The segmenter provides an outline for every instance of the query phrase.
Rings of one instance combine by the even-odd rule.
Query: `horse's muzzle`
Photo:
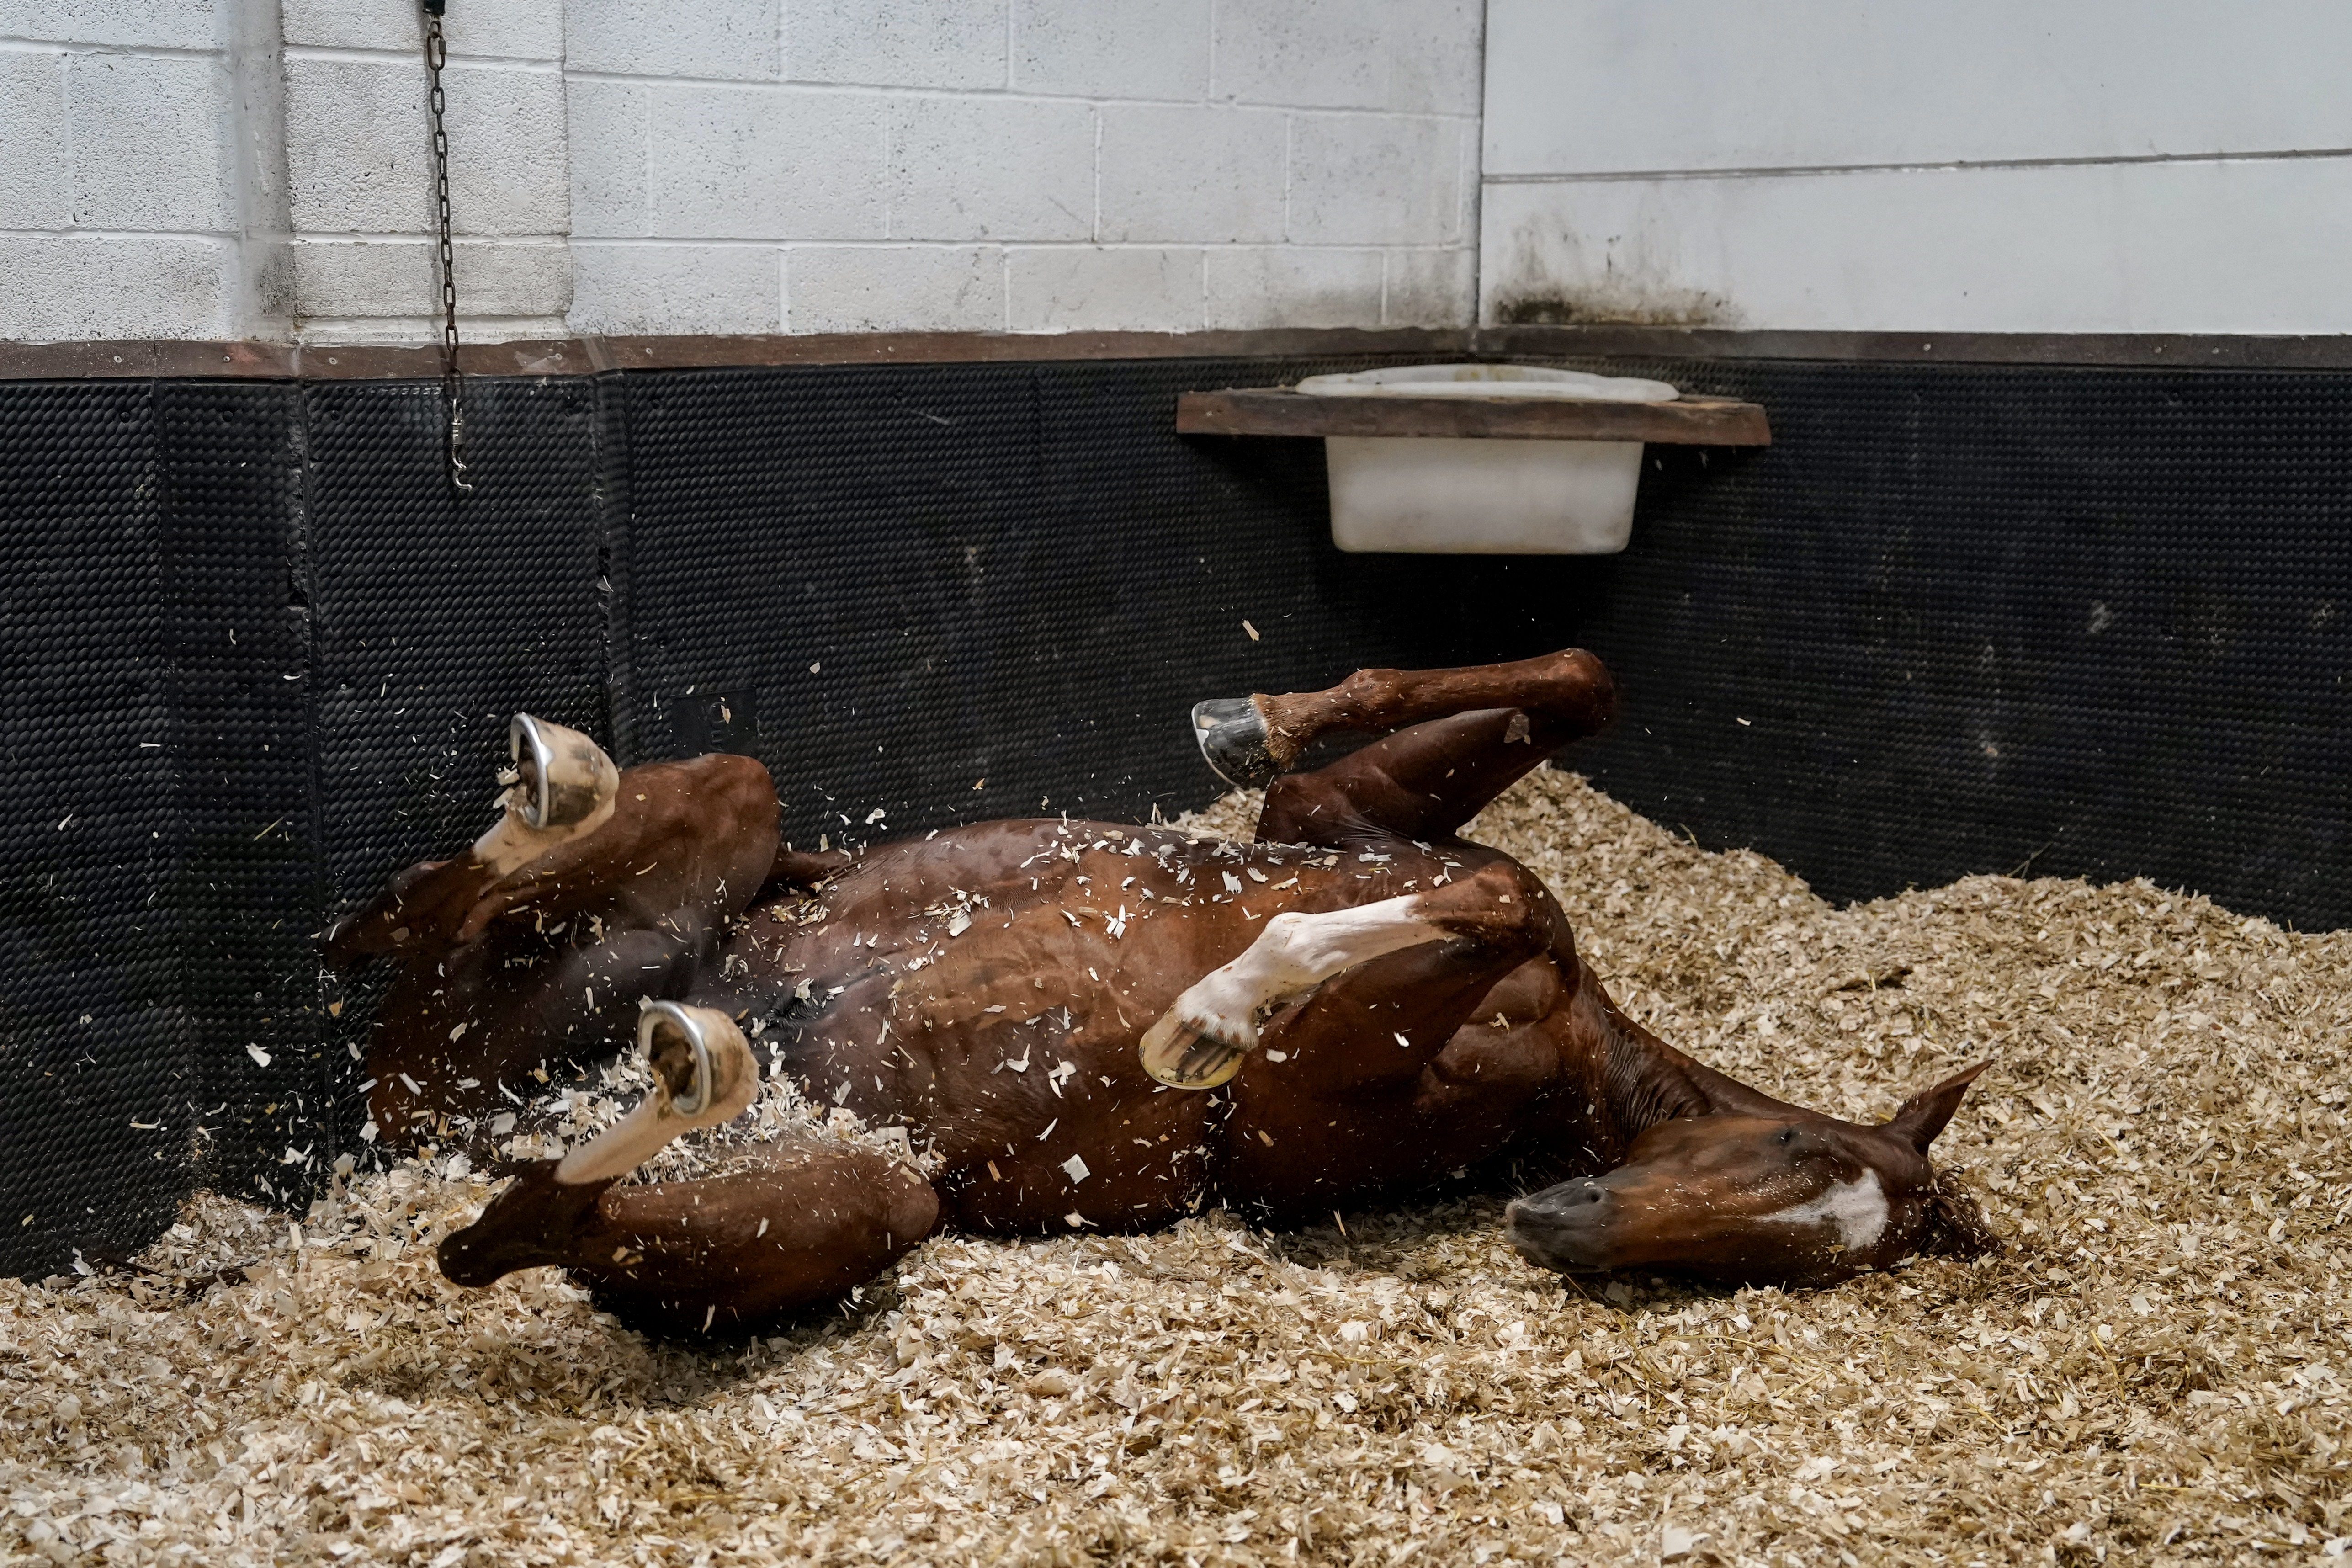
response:
[[[1540,1267],[1562,1272],[1602,1271],[1613,1266],[1608,1235],[1619,1204],[1615,1194],[1601,1183],[1589,1178],[1567,1183],[1509,1203],[1506,1210],[1506,1239],[1523,1258]]]

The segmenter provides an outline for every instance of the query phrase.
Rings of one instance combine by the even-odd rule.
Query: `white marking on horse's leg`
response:
[[[618,777],[614,763],[589,736],[519,712],[510,725],[509,743],[519,768],[506,775],[517,781],[499,798],[506,811],[499,822],[478,838],[469,850],[474,862],[502,878],[560,845],[596,831],[614,815]]]
[[[1318,914],[1288,912],[1272,917],[1256,941],[1241,955],[1198,982],[1180,997],[1176,1006],[1209,1025],[1222,1038],[1255,1040],[1255,1016],[1260,1010],[1292,1000],[1349,968],[1395,951],[1446,938],[1446,933],[1419,917],[1420,895],[1411,895]]]
[[[1834,1184],[1809,1201],[1761,1217],[1776,1223],[1799,1224],[1827,1222],[1835,1228],[1841,1246],[1849,1252],[1872,1246],[1883,1235],[1890,1216],[1889,1205],[1876,1170],[1865,1167],[1862,1174],[1853,1181]]]
[[[1244,952],[1189,987],[1144,1037],[1138,1050],[1146,1067],[1160,1081],[1185,1088],[1213,1088],[1237,1071],[1240,1054],[1257,1047],[1256,1015],[1291,1000],[1349,968],[1392,952],[1446,939],[1450,934],[1420,916],[1421,894],[1320,913],[1286,912],[1271,917],[1260,935]],[[1216,1061],[1186,1068],[1182,1063],[1202,1039],[1217,1043]]]
[[[669,1003],[649,1005],[640,1020],[639,1048],[650,1050],[656,1027],[667,1024],[698,1047],[694,1079],[683,1105],[659,1073],[655,1073],[652,1091],[616,1123],[563,1156],[554,1173],[557,1183],[577,1184],[625,1176],[686,1131],[723,1124],[747,1110],[759,1091],[758,1066],[740,1033],[722,1012]]]
[[[614,815],[610,803],[590,819],[567,827],[546,829],[530,828],[518,805],[509,801],[500,820],[474,842],[468,852],[476,864],[501,878],[524,867],[556,847],[593,831]]]

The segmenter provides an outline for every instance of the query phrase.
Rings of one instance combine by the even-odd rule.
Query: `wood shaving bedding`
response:
[[[692,1131],[672,1142],[623,1179],[623,1184],[699,1179],[729,1174],[760,1166],[765,1143],[780,1135],[812,1131],[866,1146],[930,1173],[940,1162],[928,1148],[916,1149],[905,1126],[869,1128],[847,1108],[814,1106],[788,1078],[764,1077],[751,1106],[740,1116],[720,1127]],[[634,1051],[598,1067],[570,1086],[559,1084],[530,1100],[497,1147],[506,1158],[525,1160],[558,1157],[616,1123],[651,1090],[652,1076],[647,1058]],[[465,1154],[427,1155],[423,1163],[437,1173],[455,1178],[470,1174],[470,1162]]]
[[[1674,1042],[1761,1088],[1845,1115],[1884,1117],[1906,1090],[1987,1053],[1996,1060],[1936,1148],[1981,1194],[2011,1250],[1971,1265],[1933,1259],[1822,1291],[1707,1290],[1637,1279],[1580,1288],[1529,1268],[1500,1244],[1500,1194],[1477,1194],[1272,1234],[1217,1212],[1142,1237],[933,1240],[851,1302],[749,1341],[657,1344],[621,1329],[548,1269],[468,1292],[438,1279],[430,1245],[488,1195],[479,1173],[410,1164],[362,1177],[300,1218],[200,1194],[132,1272],[0,1285],[0,1555],[11,1562],[415,1564],[613,1563],[1502,1563],[1508,1559],[1761,1564],[2318,1561],[2347,1552],[2352,1358],[2345,1291],[2352,1172],[2345,1126],[2352,931],[2302,936],[2155,886],[1985,877],[1837,910],[1758,854],[1707,854],[1564,773],[1541,771],[1472,828],[1547,878],[1622,1005]],[[1232,797],[1193,826],[1246,825],[1249,802]]]

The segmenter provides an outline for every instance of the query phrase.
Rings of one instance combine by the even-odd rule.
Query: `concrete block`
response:
[[[1297,115],[1292,121],[1289,238],[1296,242],[1327,244],[1433,245],[1452,242],[1461,231],[1468,122],[1381,115]]]
[[[878,331],[1002,331],[1005,324],[1004,253],[997,247],[793,247],[785,257],[785,281],[789,330],[794,332],[845,332]]]
[[[2352,253],[2352,157],[1851,172],[1836,176],[1729,176],[1493,185],[1484,197],[1481,311],[1489,320],[1610,321],[1768,329],[1916,331],[2352,333],[2352,298],[2340,286],[2344,256]]]
[[[675,244],[604,245],[577,241],[572,247],[573,294],[568,322],[571,331],[584,333],[638,334],[694,333],[774,333],[782,330],[781,253],[772,247]]]
[[[652,138],[648,157],[649,232],[674,237],[844,239],[883,238],[887,234],[887,100],[878,96],[807,92],[791,89],[667,84],[651,87],[650,115],[660,132]]]
[[[1213,97],[1243,101],[1314,107],[1475,116],[1482,97],[1484,0],[1221,0],[1216,15]]]
[[[1485,0],[1395,0],[1388,34],[1389,81],[1384,106],[1393,110],[1475,116],[1481,112],[1483,96]]]
[[[1013,0],[1012,85],[1018,91],[1102,98],[1198,101],[1206,98],[1209,81],[1212,0]]]
[[[224,115],[230,98],[227,68],[220,57],[161,58],[100,53],[73,55],[66,70],[73,148],[73,222],[85,228],[226,232],[236,226],[235,181]]]
[[[417,47],[422,33],[420,8],[402,5],[392,0],[280,0],[281,39],[289,46],[346,48],[405,49]],[[457,19],[446,17],[445,32]]]
[[[313,241],[298,238],[289,244],[281,261],[293,314],[299,318],[359,316],[423,318],[437,305],[438,284],[433,249],[422,239],[387,239],[359,241]],[[461,266],[457,276],[468,308],[472,305],[470,283],[479,280],[478,269]]]
[[[567,104],[572,186],[572,232],[576,236],[635,237],[648,234],[649,110],[653,89],[646,83],[574,79],[568,82]]]
[[[1316,249],[1289,247],[1211,248],[1205,252],[1206,326],[1213,330],[1250,330],[1281,328],[1373,328],[1381,324],[1384,258],[1379,250]]]
[[[0,210],[8,227],[61,229],[72,226],[65,94],[67,58],[60,54],[0,54]]]
[[[236,336],[239,319],[238,269],[231,240],[216,237],[163,235],[126,237],[41,237],[0,233],[0,273],[11,285],[0,293],[0,339],[25,342],[135,338],[206,339]]]
[[[1249,102],[1336,108],[1387,108],[1391,68],[1389,25],[1394,0],[1222,0],[1216,10],[1212,97]]]
[[[643,76],[772,80],[780,74],[780,0],[697,0],[693,5],[678,5],[673,0],[570,0],[566,22],[566,57],[568,68]]]
[[[1177,331],[1200,330],[1204,319],[1203,255],[1199,249],[1137,247],[1110,249],[1076,246],[1011,249],[1008,253],[1008,322],[1013,331]]]
[[[295,230],[331,233],[422,233],[427,221],[430,172],[425,120],[425,80],[422,67],[393,62],[337,62],[292,58],[286,61],[286,141],[290,221]],[[463,162],[462,150],[453,149],[453,163]]]
[[[451,55],[556,61],[562,57],[564,38],[564,0],[493,0],[449,5],[443,24]],[[407,0],[279,0],[283,38],[288,45],[412,51],[421,47],[422,8]]]
[[[1469,327],[1477,320],[1477,252],[1465,246],[1438,249],[1393,250],[1388,253],[1383,325],[1393,327]]]
[[[90,45],[208,49],[223,47],[234,0],[0,0],[0,37],[35,41],[69,42]]]
[[[440,295],[435,247],[423,239],[320,241],[298,238],[288,248],[286,260],[297,315],[309,318],[407,318],[421,322],[438,314]],[[462,241],[456,247],[455,268],[463,324],[467,318],[561,317],[572,302],[572,275],[567,246],[562,241]]]
[[[431,220],[430,164],[422,64],[289,58],[286,69],[287,142],[291,217],[295,230],[345,234],[423,233]],[[550,71],[454,64],[446,75],[453,215],[458,230],[475,235],[562,233],[568,227],[570,197],[562,80]]]
[[[1287,117],[1278,110],[1200,106],[1104,105],[1098,111],[1101,122],[1098,171],[1099,237],[1106,242],[1225,242],[1279,241],[1285,234]]]
[[[1085,103],[989,98],[920,97],[898,99],[891,119],[890,237],[923,240],[1085,240],[1094,236],[1095,110]]]
[[[475,235],[531,235],[566,232],[570,223],[569,157],[563,80],[555,72],[454,64],[444,76],[447,107],[445,118],[451,146],[452,208],[459,230]]]
[[[786,0],[784,25],[785,76],[795,81],[940,89],[1001,89],[1007,83],[1007,0]]]

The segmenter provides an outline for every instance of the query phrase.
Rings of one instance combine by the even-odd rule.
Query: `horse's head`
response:
[[[1790,1108],[1784,1113],[1716,1114],[1674,1120],[1650,1128],[1633,1142],[1624,1163],[1603,1175],[1570,1181],[1514,1202],[1507,1210],[1507,1239],[1528,1260],[1565,1273],[1642,1268],[1731,1283],[1821,1284],[1932,1250],[1969,1255],[1993,1245],[1971,1200],[1939,1183],[1927,1152],[1985,1064],[1978,1064],[1907,1100],[1887,1123],[1869,1127]]]

